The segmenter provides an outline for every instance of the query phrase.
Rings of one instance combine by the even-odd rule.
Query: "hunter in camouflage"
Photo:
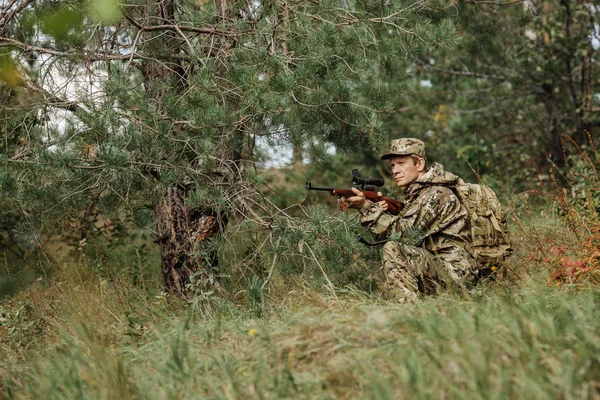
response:
[[[405,207],[398,216],[386,213],[386,202],[373,203],[365,198],[360,191],[354,190],[357,195],[343,200],[351,207],[358,209],[361,216],[361,223],[378,238],[389,238],[383,248],[383,272],[385,276],[384,290],[392,297],[402,302],[410,302],[415,300],[419,294],[431,294],[453,287],[470,288],[478,279],[476,260],[465,250],[470,242],[468,212],[450,187],[456,184],[459,178],[455,175],[444,170],[442,165],[434,163],[427,171],[425,157],[425,147],[423,142],[417,139],[400,139],[392,141],[390,152],[382,156],[382,160],[389,159],[396,184],[404,189],[405,197]]]

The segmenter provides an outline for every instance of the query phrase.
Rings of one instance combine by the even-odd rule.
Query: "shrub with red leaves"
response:
[[[585,281],[596,283],[600,283],[600,224],[590,229],[591,233],[587,241],[581,242],[577,248],[569,248],[566,246],[554,247],[550,249],[553,257],[551,261],[555,269],[550,278],[549,285],[555,284],[570,283]]]

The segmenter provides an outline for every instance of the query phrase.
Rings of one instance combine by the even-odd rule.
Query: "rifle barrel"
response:
[[[325,188],[313,187],[310,182],[306,182],[306,189],[308,190],[312,190],[327,191],[332,192],[337,189],[331,188]]]

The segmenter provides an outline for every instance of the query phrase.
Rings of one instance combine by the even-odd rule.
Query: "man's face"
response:
[[[425,160],[420,158],[416,163],[410,156],[396,156],[390,159],[390,163],[393,175],[398,187],[406,187],[415,182],[418,178],[424,174]]]

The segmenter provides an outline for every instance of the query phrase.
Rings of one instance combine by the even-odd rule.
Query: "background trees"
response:
[[[461,2],[446,10],[446,16],[453,14],[460,29],[461,41],[455,49],[435,55],[425,54],[416,62],[417,80],[413,94],[400,101],[398,108],[407,110],[389,125],[402,126],[415,120],[417,129],[425,136],[429,130],[436,157],[450,156],[452,168],[468,176],[470,170],[455,150],[460,149],[472,166],[492,183],[498,179],[505,186],[513,184],[512,190],[521,190],[536,183],[536,175],[547,180],[549,167],[563,167],[565,162],[561,136],[566,134],[582,146],[588,143],[587,132],[598,138],[597,90],[598,72],[595,67],[598,47],[598,12],[594,2],[556,1],[492,2]]]

